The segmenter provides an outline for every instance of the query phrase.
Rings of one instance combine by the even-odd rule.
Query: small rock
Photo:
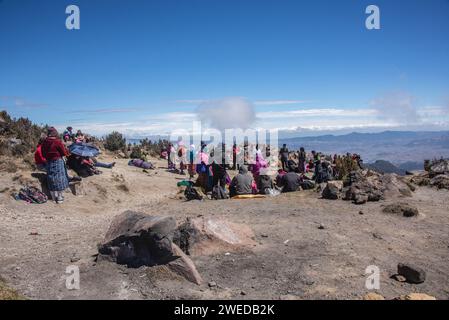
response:
[[[385,300],[385,299],[382,295],[375,293],[372,292],[367,294],[363,297],[363,300]]]
[[[208,286],[212,288],[212,287],[216,287],[217,285],[218,284],[214,281],[212,281],[208,283]]]
[[[322,230],[325,229],[325,226],[321,224],[318,226],[318,229]]]
[[[400,282],[406,282],[407,280],[404,276],[397,274],[395,275],[393,275],[392,278],[397,281]]]
[[[247,295],[247,293],[246,292],[242,290],[240,293],[242,295]]]
[[[364,215],[364,212],[363,211],[359,211],[359,215]]]
[[[30,232],[29,235],[32,235],[35,236],[40,234],[37,232]]]
[[[354,204],[359,205],[365,204],[368,200],[368,195],[360,194],[358,194],[354,196],[354,201],[353,199]]]
[[[69,260],[72,262],[76,262],[80,260],[80,258],[78,257],[73,257]]]
[[[372,234],[374,238],[382,240],[383,238],[380,234],[376,233],[374,233]]]
[[[261,234],[261,237],[266,238],[269,236],[266,234]]]
[[[418,267],[409,264],[405,264],[399,263],[398,266],[398,274],[405,277],[407,281],[407,282],[417,284],[422,283],[425,281],[426,277],[426,272],[422,269]]]
[[[285,295],[282,295],[278,298],[281,300],[301,300],[301,298],[297,296],[289,294]]]

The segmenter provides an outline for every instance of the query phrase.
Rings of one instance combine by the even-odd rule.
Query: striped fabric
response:
[[[48,187],[49,191],[62,191],[69,187],[68,175],[67,172],[64,161],[60,157],[60,159],[48,161],[47,166],[47,179]]]

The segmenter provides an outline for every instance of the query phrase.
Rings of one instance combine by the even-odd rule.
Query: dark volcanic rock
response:
[[[424,282],[426,278],[426,272],[422,269],[418,267],[409,264],[405,264],[399,263],[398,266],[398,274],[404,277],[409,283],[418,284]]]
[[[388,205],[383,208],[383,212],[387,213],[400,214],[406,217],[411,217],[416,216],[420,213],[419,212],[417,208],[409,204],[400,202],[401,203],[395,203]]]
[[[322,198],[332,200],[337,200],[339,197],[339,191],[338,187],[334,184],[330,184],[328,183],[324,189],[322,193]]]
[[[171,217],[151,216],[136,212],[131,211],[127,211],[114,218],[106,234],[105,239],[99,246],[99,253],[120,264],[125,264],[129,267],[139,267],[143,265],[151,266],[155,265],[164,264],[176,259],[172,250],[172,244],[173,234],[176,227],[176,223],[175,219]]]

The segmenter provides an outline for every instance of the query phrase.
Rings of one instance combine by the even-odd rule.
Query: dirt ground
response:
[[[176,183],[184,177],[166,171],[164,161],[155,160],[157,169],[145,172],[141,169],[127,166],[127,160],[119,160],[113,169],[101,169],[103,174],[83,179],[81,194],[76,196],[68,192],[64,203],[60,205],[49,202],[40,206],[14,200],[9,194],[25,183],[36,183],[37,179],[27,171],[0,174],[0,275],[8,285],[26,297],[33,299],[360,299],[367,293],[365,269],[372,264],[380,268],[381,274],[380,289],[376,291],[389,299],[413,292],[426,293],[440,299],[449,299],[449,191],[418,187],[413,196],[405,201],[417,206],[420,212],[419,217],[409,218],[383,213],[381,206],[396,199],[358,206],[341,200],[322,200],[316,191],[303,191],[270,198],[249,200],[198,201],[186,202],[181,199]],[[188,217],[207,216],[222,217],[234,222],[247,224],[253,229],[257,246],[247,251],[192,258],[205,283],[198,286],[176,276],[161,267],[126,268],[106,261],[96,262],[97,244],[102,240],[113,217],[126,210],[136,210],[152,215],[172,215],[181,223]],[[400,262],[411,262],[427,271],[427,281],[418,285],[399,282],[390,278]],[[80,290],[66,290],[66,267],[76,264],[80,269]],[[209,288],[208,283],[213,281],[218,285]],[[113,161],[108,157],[99,160]]]

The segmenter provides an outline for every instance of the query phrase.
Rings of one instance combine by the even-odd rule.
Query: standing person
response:
[[[197,156],[196,163],[196,172],[198,173],[198,177],[195,184],[196,185],[203,188],[205,191],[207,188],[208,170],[209,156],[205,151],[204,153],[204,148],[203,146]]]
[[[188,170],[190,178],[193,178],[195,174],[195,166],[194,164],[196,149],[194,144],[192,144],[190,145],[189,156],[189,161]]]
[[[281,159],[282,169],[285,171],[287,171],[288,165],[289,151],[286,145],[287,144],[283,144],[283,146],[280,150],[280,155]]]
[[[42,145],[46,138],[46,134],[42,134],[40,138],[34,155],[35,161],[36,166],[39,171],[43,171],[46,172],[46,170],[47,160],[43,157],[42,152]]]
[[[54,127],[50,127],[47,133],[47,137],[42,145],[42,155],[47,161],[47,176],[48,188],[54,201],[59,204],[64,201],[63,192],[65,189],[69,187],[69,179],[63,158],[70,154],[60,139],[57,131]]]
[[[184,145],[183,141],[179,141],[178,144],[178,152],[177,154],[179,158],[180,162],[180,173],[181,175],[185,175],[185,172],[184,172],[186,165],[185,167],[186,159],[186,149]]]
[[[306,160],[307,156],[304,148],[302,146],[298,154],[298,160],[299,171],[300,173],[304,173],[305,171]]]
[[[237,144],[234,142],[232,150],[232,159],[233,163],[232,170],[236,170],[237,166]]]
[[[167,149],[166,148],[167,158],[167,168],[170,169],[171,169],[171,148],[172,144],[170,143],[169,142]]]
[[[217,185],[220,185],[224,190],[226,186],[226,176],[227,174],[226,169],[225,158],[224,149],[224,145],[221,146],[216,148],[214,155],[216,160],[212,163],[213,181],[213,187]],[[216,151],[218,154],[217,156],[215,153]],[[221,152],[219,151],[221,148]]]

